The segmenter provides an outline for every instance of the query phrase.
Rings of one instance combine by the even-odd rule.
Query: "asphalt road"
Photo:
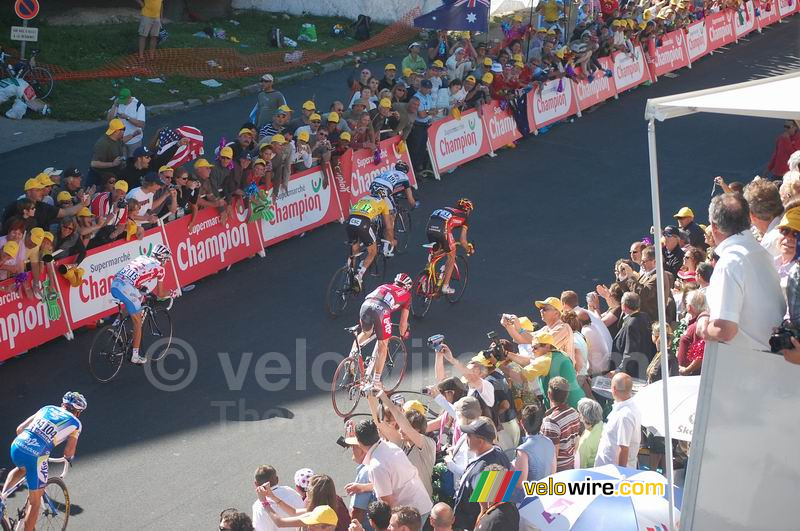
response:
[[[196,375],[182,391],[168,392],[154,388],[140,369],[127,364],[118,380],[105,387],[92,382],[85,365],[91,333],[80,333],[74,342],[57,341],[0,367],[0,448],[8,448],[15,425],[45,403],[55,403],[66,389],[81,390],[89,400],[76,465],[67,481],[76,507],[72,529],[213,529],[218,511],[231,505],[248,511],[254,497],[251,474],[259,464],[273,464],[287,483],[297,468],[306,467],[332,475],[341,491],[354,472],[348,454],[335,445],[342,423],[333,415],[327,390],[314,384],[334,371],[331,352],[347,352],[348,337],[341,328],[354,322],[355,314],[332,322],[323,313],[323,291],[330,275],[344,258],[343,229],[333,224],[270,249],[265,259],[253,258],[202,282],[174,307],[175,334],[196,353]],[[774,27],[650,87],[642,87],[569,124],[559,125],[543,136],[522,141],[518,148],[476,161],[435,182],[424,182],[418,194],[424,207],[415,217],[418,230],[425,214],[464,195],[475,200],[476,210],[470,234],[479,250],[470,261],[471,280],[462,303],[435,302],[427,318],[413,326],[412,369],[401,388],[415,392],[432,377],[432,362],[422,343],[431,333],[443,333],[456,353],[481,349],[502,312],[533,315],[532,301],[572,288],[582,294],[599,281],[609,281],[615,259],[625,255],[630,243],[646,234],[651,224],[646,128],[643,114],[645,99],[782,73],[800,67],[800,20]],[[734,180],[747,180],[764,167],[781,127],[780,121],[698,115],[658,125],[663,211],[666,217],[686,203],[703,219],[715,174]],[[99,130],[71,135],[4,155],[0,197],[9,197],[24,178],[42,168],[86,160]],[[160,117],[154,122],[198,125],[210,139],[233,135],[253,104],[250,97],[189,111],[178,117]],[[296,107],[311,93],[324,103],[331,94],[344,94],[343,71],[320,79],[282,88]],[[422,230],[415,232],[411,252],[390,262],[390,272],[418,271],[423,263]],[[5,450],[0,453],[0,467],[9,464]]]

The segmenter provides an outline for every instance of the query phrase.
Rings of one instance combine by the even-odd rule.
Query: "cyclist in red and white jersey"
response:
[[[360,320],[361,332],[355,340],[360,344],[374,334],[377,340],[373,355],[375,360],[372,377],[372,384],[365,389],[380,387],[381,374],[386,360],[389,339],[392,335],[391,314],[400,309],[400,336],[405,340],[408,335],[408,319],[410,312],[411,295],[410,291],[413,284],[411,277],[403,272],[395,277],[393,284],[385,284],[380,286],[366,296],[365,300],[360,309]]]

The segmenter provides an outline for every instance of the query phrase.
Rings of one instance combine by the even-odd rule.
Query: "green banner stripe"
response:
[[[473,490],[473,493],[470,499],[470,502],[477,502],[483,489],[485,483],[489,475],[489,471],[483,471],[480,476],[479,480],[477,484]]]

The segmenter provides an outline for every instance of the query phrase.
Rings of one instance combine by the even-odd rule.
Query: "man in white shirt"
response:
[[[432,503],[419,477],[417,469],[412,464],[401,448],[391,443],[380,440],[377,427],[371,418],[357,423],[355,428],[356,438],[360,446],[366,450],[364,461],[370,481],[377,498],[393,507],[407,505],[415,508],[423,515],[429,513],[432,507]]]
[[[161,179],[153,171],[143,177],[142,182],[142,186],[134,188],[128,192],[126,199],[135,199],[139,205],[138,211],[128,213],[129,217],[135,221],[140,226],[147,224],[154,224],[158,222],[158,218],[155,214],[167,198],[175,195],[175,191],[171,189],[170,194],[164,194],[159,198],[154,200],[155,193],[163,186]]]
[[[137,99],[131,95],[130,89],[126,88],[122,88],[117,99],[107,113],[107,120],[110,121],[115,118],[121,119],[125,127],[123,136],[128,137],[133,134],[123,147],[125,150],[124,157],[131,157],[136,148],[141,147],[143,140],[143,132],[146,120],[146,110],[144,105]],[[138,130],[138,135],[133,133]]]
[[[465,366],[454,357],[450,349],[446,344],[442,344],[439,351],[444,357],[448,361],[462,374],[467,381],[469,389],[467,395],[473,396],[481,401],[487,408],[492,408],[495,402],[494,387],[490,381],[486,379],[488,372],[487,368],[475,362],[471,361]]]
[[[269,482],[273,494],[284,503],[296,509],[305,509],[305,503],[298,493],[292,488],[278,485],[279,479],[276,471],[272,466],[264,465],[257,468],[255,472],[255,486],[257,487]],[[252,504],[252,518],[254,531],[277,531],[277,527],[263,506],[270,502],[262,492],[256,490],[259,498]],[[293,517],[297,514],[289,514],[281,508],[281,504],[273,504],[272,508],[280,517]],[[281,528],[291,531],[301,531],[297,526],[290,528]]]
[[[712,234],[716,245],[715,251],[719,258],[713,272],[706,296],[709,308],[709,315],[701,314],[697,322],[697,332],[707,341],[725,342],[735,348],[769,351],[768,341],[773,328],[780,324],[785,313],[786,305],[777,271],[770,255],[758,242],[750,231],[750,214],[748,205],[742,194],[726,193],[713,198],[709,210]]]
[[[612,379],[611,384],[611,390],[614,401],[613,408],[603,429],[596,456],[594,466],[600,466],[610,464],[636,469],[638,455],[641,439],[641,413],[631,399],[633,384],[632,378],[624,373],[616,373]]]

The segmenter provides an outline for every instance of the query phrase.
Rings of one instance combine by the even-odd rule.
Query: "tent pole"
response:
[[[529,61],[530,43],[533,30],[532,20],[534,12],[534,5],[533,0],[531,0],[531,5],[530,10],[528,30],[528,35],[526,47],[526,54],[525,59],[526,63]]]
[[[661,354],[661,361],[665,438],[665,469],[667,478],[669,509],[669,527],[671,531],[675,531],[674,506],[674,490],[672,449],[670,431],[668,381],[669,383],[669,360],[667,344],[666,322],[666,303],[664,279],[664,258],[661,249],[662,227],[661,221],[656,139],[655,121],[652,117],[648,123],[648,140],[652,206],[654,234],[654,243],[656,262],[657,297],[659,320],[659,350]]]

